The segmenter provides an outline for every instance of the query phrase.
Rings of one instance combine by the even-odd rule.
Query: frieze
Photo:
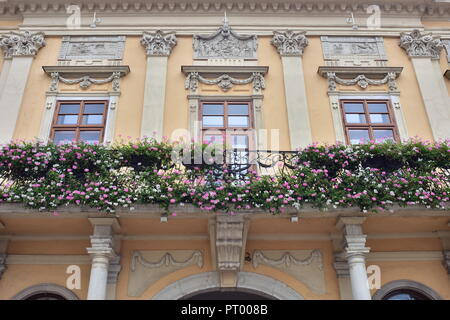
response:
[[[123,55],[125,43],[125,36],[65,36],[62,40],[61,51],[60,49],[59,60],[84,60],[88,61],[93,60],[123,60]]]
[[[321,38],[324,58],[327,65],[346,66],[386,66],[387,58],[384,46],[384,42],[382,37],[350,37],[328,36],[322,36]]]

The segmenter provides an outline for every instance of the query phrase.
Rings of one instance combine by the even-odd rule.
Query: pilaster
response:
[[[279,32],[275,31],[271,42],[277,49],[281,57],[283,67],[285,95],[288,117],[291,148],[293,150],[312,144],[312,136],[309,115],[308,104],[304,76],[303,69],[302,54],[308,43],[305,32],[294,32],[289,30],[285,32]]]
[[[402,33],[399,46],[406,50],[410,58],[413,65],[420,90],[433,134],[435,140],[450,138],[450,127],[448,124],[450,121],[450,102],[449,95],[440,70],[439,63],[439,56],[441,51],[444,47],[442,42],[439,37],[435,37],[430,33],[422,33],[418,30],[415,30],[410,33]]]
[[[141,137],[153,137],[160,141],[163,134],[164,111],[166,92],[166,82],[168,58],[173,48],[177,43],[176,37],[174,32],[163,33],[159,30],[154,33],[144,33],[141,43],[145,48],[147,56],[147,64],[145,85],[144,98],[144,103],[141,127]]]

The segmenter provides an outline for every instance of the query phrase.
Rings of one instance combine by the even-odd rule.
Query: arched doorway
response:
[[[284,283],[270,277],[256,273],[246,272],[239,272],[237,287],[231,290],[220,288],[220,284],[219,277],[217,272],[207,272],[190,276],[179,280],[171,284],[152,297],[153,300],[167,300],[190,299],[202,299],[198,296],[206,293],[208,294],[215,293],[221,297],[233,295],[233,290],[235,297],[239,294],[242,299],[250,296],[248,295],[257,295],[256,300],[267,299],[290,300],[304,300],[303,296]],[[238,298],[230,298],[231,299],[239,300]]]
[[[276,298],[270,296],[264,293],[251,290],[235,289],[225,289],[217,288],[215,289],[193,293],[181,298],[180,300],[275,300]]]

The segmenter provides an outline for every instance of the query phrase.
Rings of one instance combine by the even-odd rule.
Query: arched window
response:
[[[373,300],[440,300],[442,299],[435,291],[428,287],[420,283],[414,281],[406,280],[396,280],[388,283],[381,287],[373,296]]]
[[[12,298],[12,300],[78,300],[78,298],[73,292],[66,288],[62,286],[54,284],[39,284],[25,289]]]

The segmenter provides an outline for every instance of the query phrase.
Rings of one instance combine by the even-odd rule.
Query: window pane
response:
[[[58,119],[57,124],[67,125],[71,125],[79,123],[78,122],[78,115],[65,115],[63,116],[58,116]]]
[[[370,114],[371,123],[390,123],[390,119],[388,114]]]
[[[223,139],[222,135],[205,135],[203,141],[205,143],[221,144],[223,143]]]
[[[83,141],[90,144],[101,141],[100,140],[100,131],[81,131],[80,134],[80,141]]]
[[[232,148],[244,148],[244,149],[248,148],[248,136],[246,135],[234,135],[231,137],[232,143]]]
[[[92,124],[93,125],[98,124],[102,124],[103,122],[103,115],[84,115],[83,117],[82,124],[84,125],[88,125]]]
[[[104,111],[104,104],[92,103],[94,104],[85,104],[84,109],[84,113],[87,114],[102,114]]]
[[[224,106],[221,104],[204,104],[203,107],[203,115],[223,115],[224,113]]]
[[[204,116],[203,119],[203,126],[206,127],[223,127],[223,125],[224,121],[222,116]]]
[[[351,112],[360,113],[364,113],[364,110],[363,103],[351,103],[347,102],[345,103],[344,104],[345,112]]]
[[[370,113],[388,113],[388,111],[386,103],[368,103],[369,114]]]
[[[80,104],[61,104],[59,113],[62,114],[78,114],[80,110]]]
[[[365,114],[346,114],[346,119],[347,123],[366,123],[366,121]]]
[[[54,143],[57,144],[70,142],[75,139],[75,131],[55,131],[54,137],[53,140]]]
[[[349,138],[351,144],[357,144],[364,143],[368,141],[369,141],[369,131],[367,130],[348,130]]]
[[[247,116],[232,116],[228,117],[228,126],[231,127],[248,127],[249,123],[249,120]]]
[[[387,140],[394,140],[394,137],[393,130],[388,129],[385,129],[381,130],[373,130],[375,140],[378,142],[381,142]]]
[[[236,104],[232,105],[229,105],[228,108],[228,113],[231,115],[248,115],[248,105],[246,104]]]

